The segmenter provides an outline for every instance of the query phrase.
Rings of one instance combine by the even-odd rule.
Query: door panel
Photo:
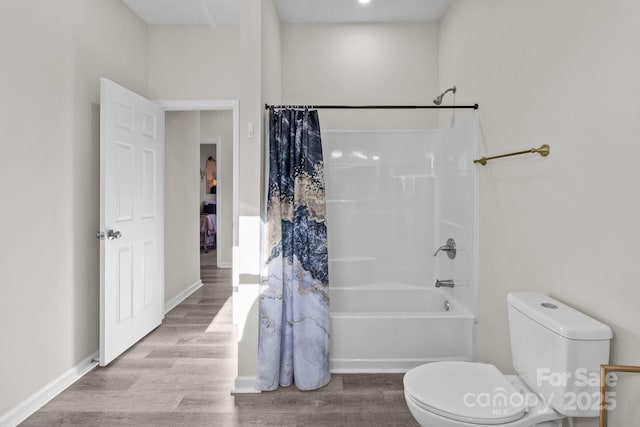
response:
[[[118,141],[115,143],[116,151],[116,160],[115,164],[116,182],[116,193],[115,198],[117,217],[115,222],[120,223],[133,220],[133,189],[131,185],[134,179],[133,173],[134,153],[133,147],[129,144]]]
[[[164,192],[164,113],[160,106],[106,79],[101,79],[101,211],[100,226],[105,238],[101,240],[100,365],[105,366],[161,323],[164,309],[164,220],[163,216]]]
[[[118,324],[132,317],[132,312],[131,308],[132,304],[133,278],[133,264],[132,247],[129,245],[118,249],[118,262],[114,267],[118,272],[118,303],[117,307],[119,315],[118,318]]]
[[[143,149],[142,152],[142,219],[153,219],[156,215],[156,192],[155,177],[157,168],[156,165],[156,154],[153,150]]]

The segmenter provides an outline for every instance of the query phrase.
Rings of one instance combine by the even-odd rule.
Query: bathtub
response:
[[[375,372],[404,372],[418,365],[437,360],[473,360],[474,328],[474,316],[443,291],[414,286],[395,285],[384,287],[334,287],[330,289],[331,309],[330,351],[331,371],[336,373]]]

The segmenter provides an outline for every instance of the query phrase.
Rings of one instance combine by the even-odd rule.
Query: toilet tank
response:
[[[599,413],[600,365],[609,363],[609,353],[612,331],[608,326],[544,294],[532,292],[509,293],[507,299],[513,367],[522,380],[547,404],[563,415],[574,417],[596,417]]]

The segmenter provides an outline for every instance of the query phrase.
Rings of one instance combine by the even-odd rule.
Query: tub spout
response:
[[[454,281],[452,280],[441,280],[437,279],[435,283],[435,287],[437,288],[444,287],[453,288],[454,286]]]

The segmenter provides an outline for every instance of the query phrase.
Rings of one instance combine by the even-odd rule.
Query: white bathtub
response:
[[[384,287],[360,287],[348,288],[334,287],[330,289],[331,305],[331,371],[337,373],[370,372],[404,372],[423,363],[439,360],[473,360],[474,319],[470,312],[449,297],[442,291],[413,286],[395,285]],[[450,310],[444,309],[447,304]]]

